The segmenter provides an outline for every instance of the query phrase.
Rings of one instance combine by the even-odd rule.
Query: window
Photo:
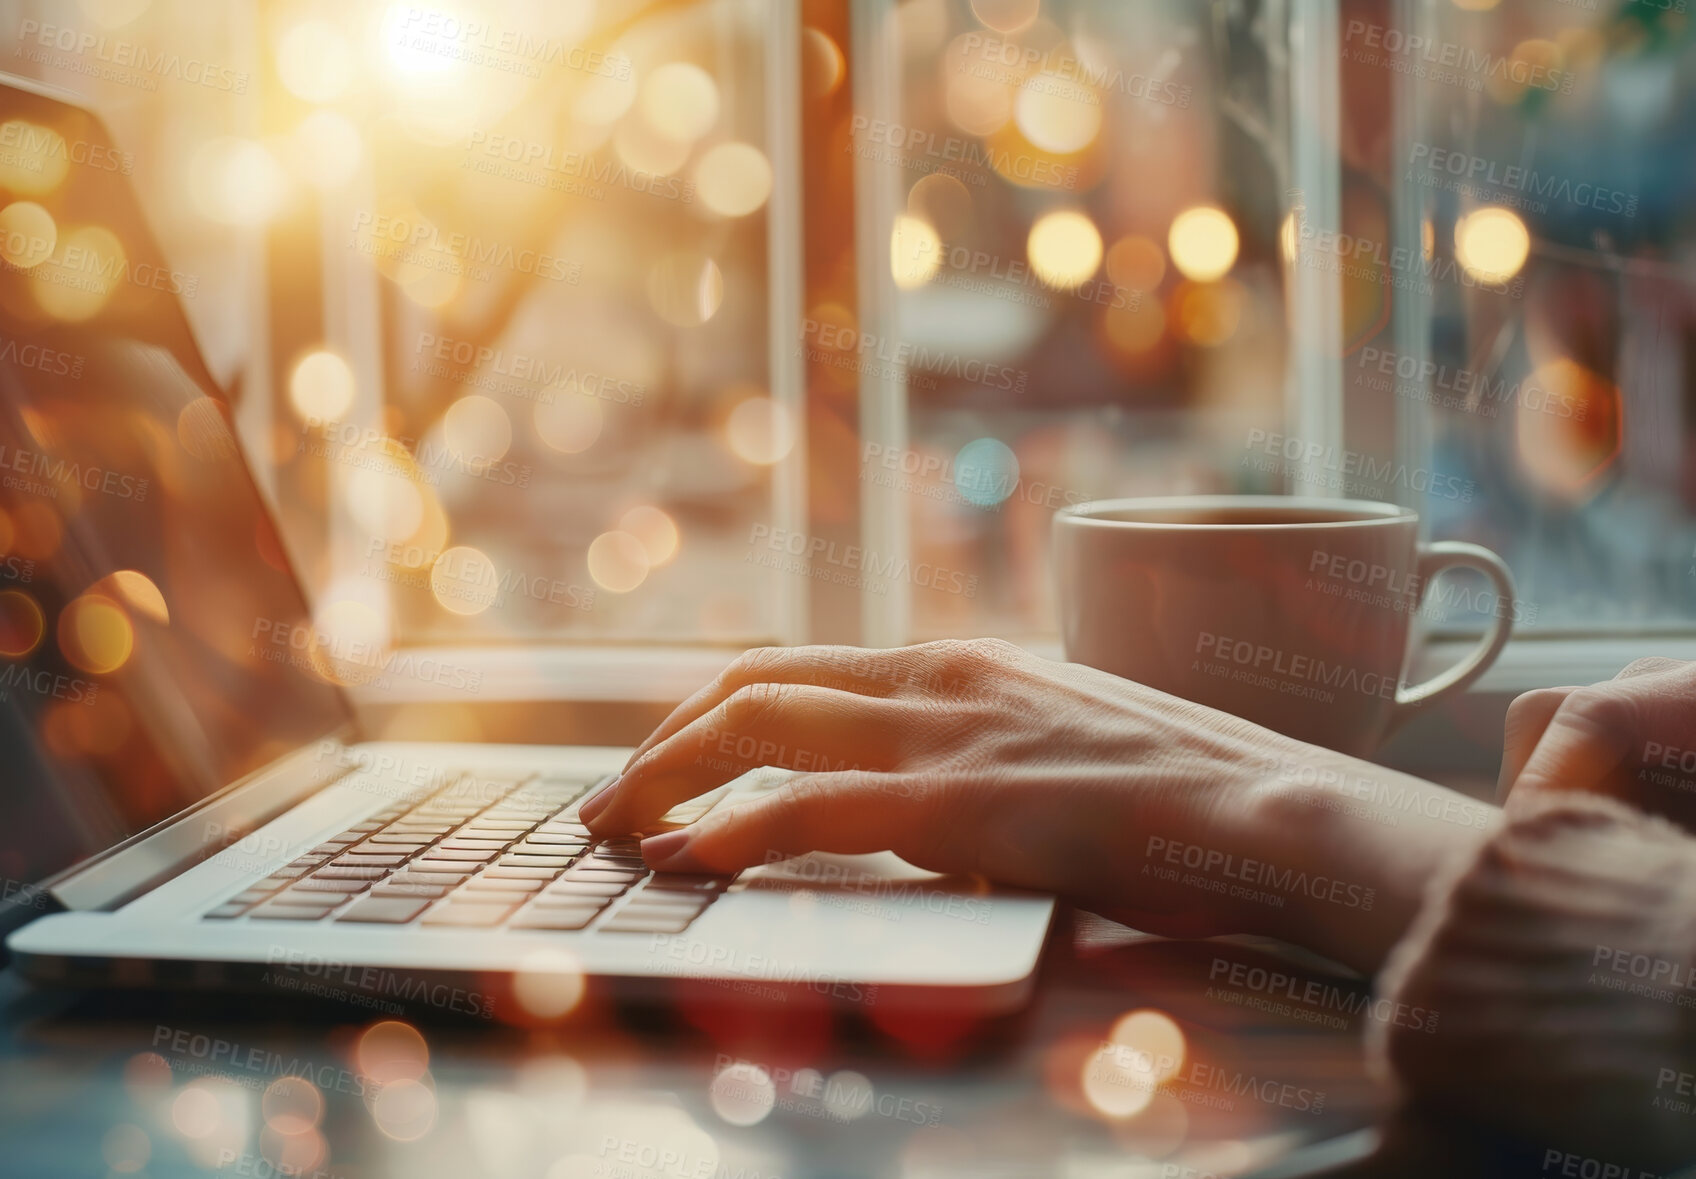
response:
[[[707,654],[774,640],[885,643],[984,633],[1053,642],[1047,542],[1053,509],[1090,498],[1176,492],[1302,492],[1393,499],[1419,508],[1431,535],[1476,540],[1505,554],[1521,583],[1521,635],[1689,630],[1696,551],[1690,463],[1693,34],[1682,1],[1319,0],[871,0],[225,5],[91,1],[22,5],[14,68],[82,92],[114,124],[169,256],[204,280],[189,308],[218,372],[240,395],[240,425],[327,629],[390,644],[503,649],[517,663],[604,647]],[[1458,579],[1425,619],[1435,636],[1477,630],[1490,607]],[[122,64],[136,45],[188,64],[159,74]]]

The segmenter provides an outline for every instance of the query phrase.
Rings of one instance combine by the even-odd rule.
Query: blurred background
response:
[[[389,644],[738,646],[771,641],[896,642],[989,633],[1042,643],[1055,633],[1046,551],[1054,508],[1104,495],[1308,491],[1396,500],[1420,508],[1432,536],[1477,540],[1505,554],[1521,583],[1521,635],[1688,630],[1696,605],[1691,424],[1696,75],[1686,0],[1137,0],[550,0],[423,4],[159,0],[0,3],[10,70],[77,92],[108,122],[173,269],[195,279],[187,306],[325,629]],[[27,127],[0,127],[8,190],[24,196],[54,179]],[[1475,630],[1490,611],[1459,582],[1426,613],[1435,633]]]

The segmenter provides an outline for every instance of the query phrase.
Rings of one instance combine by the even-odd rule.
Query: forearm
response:
[[[1500,810],[1436,784],[1327,751],[1299,746],[1299,755],[1276,758],[1251,793],[1244,824],[1251,847],[1271,866],[1265,878],[1279,885],[1276,904],[1245,905],[1240,914],[1250,932],[1269,933],[1369,973],[1377,969],[1416,915],[1428,883],[1450,859],[1471,853],[1499,823]]]

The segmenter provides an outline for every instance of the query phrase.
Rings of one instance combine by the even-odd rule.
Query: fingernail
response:
[[[616,779],[592,795],[579,806],[578,817],[579,821],[587,823],[607,807],[618,785],[620,779]]]
[[[652,867],[663,868],[667,862],[685,849],[690,841],[690,831],[684,828],[653,836],[642,841],[640,846],[644,860]]]

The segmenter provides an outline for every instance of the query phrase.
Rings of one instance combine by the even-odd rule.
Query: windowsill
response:
[[[422,678],[387,677],[381,685],[363,685],[350,690],[359,703],[577,702],[674,704],[704,685],[739,653],[730,647],[584,646],[546,645],[541,646],[468,646],[409,648],[455,673],[438,679],[476,684],[473,688]],[[1594,682],[1610,678],[1632,660],[1649,654],[1696,661],[1696,636],[1641,636],[1614,638],[1523,638],[1512,642],[1494,666],[1471,688],[1471,695],[1513,695],[1541,686]],[[1415,656],[1408,678],[1421,680],[1462,658],[1474,645],[1469,639],[1433,641]],[[1022,642],[1027,649],[1046,658],[1061,659],[1060,644],[1052,639]]]

